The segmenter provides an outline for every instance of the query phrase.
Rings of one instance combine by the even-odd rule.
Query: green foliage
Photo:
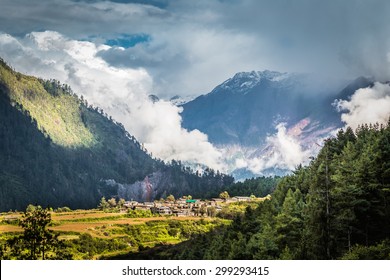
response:
[[[131,253],[127,253],[123,255],[111,256],[107,256],[107,258],[120,259],[136,259],[159,258],[159,255],[153,254],[154,250],[159,250],[159,248],[164,248],[173,244],[178,244],[179,247],[187,243],[183,242],[192,238],[204,236],[205,234],[210,233],[214,230],[227,225],[230,222],[218,219],[210,220],[171,220],[158,221],[151,221],[144,224],[134,225],[121,225],[121,230],[115,233],[125,234],[132,240],[129,241]],[[164,250],[163,254],[165,259],[168,258],[180,258],[180,256],[172,252]]]
[[[7,240],[6,244],[2,244],[2,254],[4,258],[17,259],[29,259],[33,260],[40,259],[50,259],[54,258],[56,259],[69,258],[70,256],[61,251],[62,244],[58,239],[58,235],[47,229],[47,227],[51,222],[51,216],[47,209],[44,209],[40,206],[36,206],[32,210],[24,212],[18,224],[23,228],[23,234],[19,236],[16,236]]]
[[[343,254],[355,244],[373,244],[389,236],[390,226],[383,222],[389,218],[389,210],[387,206],[389,201],[388,191],[390,181],[382,178],[383,152],[386,148],[377,144],[389,138],[389,127],[369,126],[365,125],[356,130],[356,137],[351,137],[351,131],[339,132],[337,138],[326,141],[316,161],[314,161],[307,171],[314,179],[307,197],[309,213],[307,217],[307,225],[310,235],[308,239],[308,248],[314,248],[314,251],[308,250],[309,255],[318,258],[336,258]]]
[[[103,211],[104,211],[110,207],[110,205],[105,198],[106,197],[102,197],[98,206],[98,209],[102,210]]]
[[[227,219],[232,220],[238,216],[243,216],[248,208],[254,209],[258,206],[258,202],[233,202],[235,203],[231,203],[223,205],[221,211],[217,212],[216,216],[223,219]]]
[[[119,208],[122,208],[124,206],[125,202],[126,201],[122,198],[120,198],[117,204]]]
[[[190,192],[192,197],[210,198],[215,197],[220,189],[233,183],[234,178],[228,175],[217,172],[207,167],[202,174],[195,172],[188,167],[186,167],[179,161],[172,160],[170,164],[160,169],[164,173],[163,184],[167,187],[157,193],[157,197],[165,197],[169,194],[171,194],[175,197],[182,197]]]
[[[113,221],[118,220],[127,216],[124,214],[122,215],[107,216],[101,217],[90,217],[74,219],[64,219],[59,222],[59,224],[62,222],[82,223],[87,222],[94,222],[111,220]],[[52,221],[51,226],[53,223]]]
[[[299,255],[301,244],[301,237],[303,233],[303,225],[304,221],[303,218],[304,204],[303,200],[302,195],[299,189],[298,189],[293,192],[292,189],[288,189],[287,194],[284,201],[280,211],[276,217],[276,230],[278,241],[279,248],[287,248],[285,253],[287,253],[295,259],[302,257]],[[294,248],[294,251],[292,251],[288,248]]]
[[[43,81],[36,78],[22,75],[15,75],[15,72],[10,71],[3,67],[0,67],[0,83],[9,88],[9,96],[13,103],[23,105],[23,110],[27,111],[30,117],[36,121],[38,129],[44,134],[48,136],[56,144],[67,147],[89,147],[97,142],[93,135],[83,123],[81,117],[78,99],[74,97],[65,85],[61,85],[58,81]]]
[[[66,245],[68,250],[72,251],[75,256],[80,259],[91,259],[100,254],[119,251],[129,248],[129,242],[131,242],[131,239],[126,237],[111,239],[105,239],[93,237],[89,234],[85,233],[80,235],[77,239],[66,241]]]
[[[219,194],[219,198],[226,199],[228,199],[230,196],[228,192],[226,191],[224,191]]]
[[[273,192],[281,178],[277,176],[273,177],[262,177],[247,179],[242,182],[237,182],[224,189],[232,196],[249,196],[253,195],[256,197],[264,197]]]
[[[37,207],[31,204],[29,204],[26,209],[26,212],[31,212],[35,211]]]
[[[48,250],[55,242],[55,235],[50,231],[46,229],[51,220],[51,216],[48,211],[38,206],[31,211],[24,213],[19,223],[24,231],[22,239],[21,239],[29,253],[28,254],[28,259],[37,259],[38,252],[42,254],[42,259],[45,259],[45,254]]]
[[[65,206],[63,207],[58,207],[57,209],[53,210],[57,213],[71,212],[72,211],[69,207]]]
[[[347,260],[390,260],[390,240],[387,239],[379,243],[380,244],[370,246],[358,245],[353,246],[351,250],[342,257],[342,259]]]
[[[213,217],[211,218],[215,217],[217,212],[215,207],[213,206],[209,207],[207,207],[207,216],[209,217]]]
[[[160,216],[157,214],[153,214],[149,209],[148,211],[144,210],[133,210],[129,209],[126,215],[126,217],[131,218],[147,218],[151,217]]]
[[[2,219],[0,223],[1,224],[5,224],[18,226],[19,224],[20,219],[16,218],[12,218],[10,219]]]
[[[109,205],[110,208],[115,208],[117,205],[116,199],[114,198],[112,198],[107,201]]]
[[[201,205],[200,210],[199,208],[199,212],[200,216],[204,216],[207,212],[207,207],[205,205]]]
[[[59,97],[46,92],[37,79],[29,77],[25,77],[20,81],[14,79],[14,72],[7,71],[7,68],[0,67],[0,143],[0,160],[2,164],[0,170],[0,210],[17,209],[25,208],[29,203],[60,207],[67,205],[73,208],[93,208],[100,197],[99,188],[102,188],[103,195],[115,193],[117,189],[111,189],[102,184],[101,178],[109,178],[121,182],[132,182],[143,178],[160,164],[149,157],[145,152],[140,149],[140,144],[119,125],[107,119],[92,108],[87,108],[77,97],[64,93]],[[61,129],[61,133],[55,135],[44,123],[53,123],[58,119],[49,112],[56,112],[62,116],[60,122],[78,127],[84,127],[93,134],[95,138],[94,143],[82,140],[84,136],[70,127],[56,126],[52,129]],[[72,120],[73,116],[63,115],[56,109],[57,105],[67,112],[73,112],[68,106],[77,106],[75,120],[79,118],[77,124]],[[30,112],[33,108],[37,108],[36,114],[45,114],[48,110],[49,119],[41,119]],[[70,145],[60,144],[56,139],[64,137],[64,143],[75,143],[80,140],[80,144]],[[75,138],[69,138],[61,134],[63,129],[65,133],[76,134]],[[17,89],[27,87],[28,96],[23,97],[24,91]],[[64,104],[61,99],[72,100]]]

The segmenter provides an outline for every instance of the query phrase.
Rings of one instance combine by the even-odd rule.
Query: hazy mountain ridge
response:
[[[210,142],[225,151],[225,155],[231,172],[239,179],[250,177],[256,174],[282,174],[291,169],[298,160],[290,160],[289,166],[283,164],[283,160],[278,159],[279,155],[275,156],[276,145],[282,145],[281,141],[288,141],[302,152],[300,156],[308,160],[311,154],[303,154],[306,150],[319,151],[317,145],[333,131],[343,126],[340,116],[333,103],[338,99],[348,99],[357,89],[372,86],[373,80],[361,77],[350,83],[342,91],[334,89],[331,93],[327,89],[311,85],[310,75],[287,73],[281,73],[267,70],[264,71],[240,72],[213,89],[210,93],[201,96],[183,105],[183,126],[187,129],[198,129],[208,135]],[[244,166],[240,167],[240,161],[253,161],[256,167]],[[280,142],[274,142],[279,138]]]
[[[372,84],[372,80],[362,77],[355,80],[340,92],[322,92],[319,88],[315,93],[312,87],[307,86],[308,77],[302,74],[291,74],[265,70],[266,71],[240,72],[216,87],[210,92],[182,105],[184,109],[182,113],[184,127],[188,129],[198,129],[208,134],[210,141],[215,144],[232,144],[257,145],[262,142],[265,136],[275,130],[275,124],[285,121],[292,127],[305,118],[309,118],[318,125],[325,127],[333,126],[338,127],[342,125],[338,113],[332,105],[334,99],[347,99],[357,88],[366,87]]]

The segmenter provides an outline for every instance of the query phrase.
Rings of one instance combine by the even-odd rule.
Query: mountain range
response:
[[[310,84],[311,79],[310,75],[285,73],[265,70],[267,71],[240,72],[216,87],[210,92],[182,105],[183,109],[182,113],[183,127],[189,130],[197,129],[207,134],[211,143],[225,151],[225,159],[228,163],[230,172],[238,179],[265,174],[284,174],[292,169],[297,161],[284,162],[283,155],[275,156],[279,145],[285,140],[291,144],[297,143],[302,151],[318,149],[317,145],[334,130],[344,126],[340,117],[341,113],[337,111],[333,104],[335,100],[340,99],[347,100],[357,89],[373,85],[373,80],[361,77],[353,81],[341,89],[335,89],[323,88]],[[248,160],[264,162],[264,164],[250,167]],[[270,158],[275,158],[275,162],[271,163],[265,162]],[[285,139],[276,139],[283,136]],[[292,149],[286,145],[287,150]],[[306,155],[308,159],[310,155]]]

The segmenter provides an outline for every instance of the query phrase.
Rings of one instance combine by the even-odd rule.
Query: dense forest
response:
[[[227,191],[230,196],[249,196],[253,195],[257,197],[264,197],[271,193],[275,190],[278,183],[281,179],[279,176],[269,177],[262,176],[262,177],[247,179],[242,182],[236,182],[224,188],[222,191]]]
[[[179,196],[191,194],[200,197],[205,193],[217,193],[221,187],[229,185],[234,181],[232,177],[210,170],[199,176],[178,162],[165,163],[160,160],[152,158],[138,141],[124,129],[123,125],[116,122],[99,108],[88,105],[87,101],[73,93],[70,87],[55,80],[44,80],[20,74],[12,69],[0,59],[0,211],[23,209],[30,203],[53,207],[68,206],[73,209],[82,208],[86,209],[95,207],[102,196],[117,196],[117,188],[105,185],[105,180],[111,179],[123,184],[131,184],[138,180],[142,180],[150,174],[157,171],[161,172],[166,179],[161,189],[153,191],[155,196],[172,194]]]
[[[256,209],[248,207],[244,215],[237,215],[231,225],[221,227],[209,233],[200,235],[193,239],[177,245],[155,248],[141,253],[124,256],[125,258],[180,259],[390,259],[390,122],[386,125],[363,125],[354,132],[352,129],[340,130],[336,137],[326,140],[318,156],[306,167],[298,167],[293,174],[282,178],[272,195],[272,199],[261,202]]]

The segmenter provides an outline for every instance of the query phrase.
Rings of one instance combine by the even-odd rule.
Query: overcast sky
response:
[[[361,75],[372,76],[382,80],[388,79],[390,72],[389,62],[390,56],[390,0],[352,0],[348,1],[298,0],[294,1],[282,0],[199,0],[193,1],[181,0],[120,0],[110,1],[78,0],[1,0],[0,19],[0,31],[16,37],[22,37],[34,31],[56,31],[70,39],[90,41],[97,44],[109,44],[111,48],[100,51],[98,55],[110,65],[116,67],[140,69],[146,70],[153,80],[152,92],[163,98],[177,94],[184,96],[204,94],[237,72],[244,71],[269,69],[285,72],[315,72],[327,77],[353,78]]]
[[[229,171],[225,159],[230,148],[217,147],[208,141],[208,136],[197,130],[188,131],[181,126],[180,108],[162,100],[155,103],[151,102],[148,96],[153,93],[165,99],[177,94],[186,97],[208,93],[215,87],[238,72],[265,69],[283,72],[301,72],[318,74],[328,85],[334,79],[353,79],[361,75],[370,76],[383,81],[390,80],[390,1],[386,0],[327,0],[268,0],[132,0],[99,1],[91,0],[0,0],[0,56],[19,72],[47,79],[53,78],[70,85],[76,93],[85,97],[89,103],[102,108],[125,126],[153,155],[168,161],[172,159],[204,164],[223,171]],[[348,111],[342,117],[346,124],[355,125],[365,120],[370,114],[370,121],[387,120],[389,114],[390,86],[378,85],[371,90],[362,90],[349,101],[337,102],[339,109]],[[273,144],[277,156],[266,161],[255,158],[250,163],[241,158],[237,167],[247,167],[257,172],[276,164],[291,169],[308,155],[299,141],[286,133],[289,124],[278,124],[276,134],[267,136],[267,142]]]

